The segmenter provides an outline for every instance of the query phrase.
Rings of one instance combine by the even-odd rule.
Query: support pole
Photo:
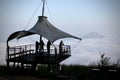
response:
[[[7,63],[7,67],[10,67],[9,58],[9,49],[8,40],[7,43],[7,50],[6,57]]]
[[[42,39],[42,35],[40,35],[40,43]]]
[[[50,57],[50,47],[51,43],[49,39],[47,43],[47,47],[48,57],[47,55],[48,61],[47,60],[48,64],[48,68],[47,66],[48,71],[50,71],[50,60],[51,62]]]
[[[44,12],[45,4],[45,0],[41,0],[43,1],[42,13],[42,16],[44,16]],[[40,42],[42,39],[42,35],[40,35]]]
[[[43,0],[43,4],[42,11],[42,16],[44,16],[44,12],[45,4],[45,0]]]
[[[60,75],[61,73],[61,67],[59,62],[57,63],[56,64],[56,75]]]
[[[48,52],[48,64],[47,69],[50,73],[50,49]]]

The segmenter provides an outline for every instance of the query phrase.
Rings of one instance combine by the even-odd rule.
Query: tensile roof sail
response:
[[[32,28],[28,30],[24,30],[15,32],[8,37],[8,41],[9,41],[16,38],[18,39],[23,37],[31,35],[36,34],[40,35],[44,37],[52,42],[54,42],[56,40],[63,38],[72,37],[70,38],[75,38],[81,40],[81,38],[79,38],[70,34],[67,33],[61,30],[60,30],[51,24],[47,19],[47,17],[43,16],[39,16],[39,18],[37,22]]]

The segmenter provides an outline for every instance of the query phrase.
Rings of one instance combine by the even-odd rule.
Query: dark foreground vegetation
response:
[[[39,66],[39,69],[36,71],[35,71],[28,69],[15,68],[13,67],[8,68],[5,66],[0,66],[0,76],[14,76],[12,77],[20,75],[23,76],[33,76],[44,80],[44,79],[47,80],[45,79],[50,80],[120,80],[120,68],[107,67],[89,66],[73,65],[62,65],[62,68],[59,75],[56,75],[53,70],[53,72],[49,72],[47,71],[45,66]]]
[[[95,66],[97,67],[93,66],[82,66],[78,65],[64,66],[63,64],[62,68],[63,66],[63,70],[61,72],[62,75],[73,76],[75,76],[77,80],[120,80],[120,69],[119,68],[107,67],[101,67]]]

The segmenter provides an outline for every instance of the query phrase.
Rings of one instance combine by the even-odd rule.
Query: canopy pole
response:
[[[42,11],[42,16],[44,16],[44,12],[45,4],[45,0],[43,0],[43,4]]]
[[[42,35],[40,35],[40,43],[42,39]]]
[[[10,66],[9,61],[9,50],[8,39],[6,45],[7,43],[7,53],[6,54],[7,66],[8,68]]]
[[[42,16],[44,16],[44,12],[45,4],[45,0],[41,0],[43,1],[42,13]],[[40,42],[42,39],[42,35],[40,35]]]

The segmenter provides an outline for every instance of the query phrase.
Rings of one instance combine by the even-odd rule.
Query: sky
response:
[[[90,32],[96,32],[106,37],[102,40],[95,39],[83,39],[79,44],[77,48],[81,48],[82,46],[82,49],[79,49],[79,52],[84,53],[84,55],[80,54],[79,55],[83,64],[87,64],[89,60],[94,60],[94,58],[90,56],[92,52],[94,55],[95,53],[94,57],[97,56],[97,52],[99,53],[100,48],[109,47],[110,45],[111,52],[109,50],[103,49],[102,48],[103,52],[104,52],[112,54],[112,53],[116,53],[115,57],[116,56],[119,55],[119,48],[118,48],[120,45],[119,41],[120,41],[119,35],[120,35],[120,10],[120,0],[47,0],[47,5],[45,8],[45,16],[47,16],[49,21],[55,26],[60,29],[66,32],[74,35],[78,37],[81,37],[86,34]],[[21,30],[27,30],[31,28],[35,24],[38,19],[38,16],[41,16],[42,13],[41,10],[42,5],[41,0],[0,0],[0,42],[2,45],[6,42],[7,38],[11,33]],[[74,59],[80,59],[75,57],[79,54],[72,56],[72,59],[65,62],[71,63],[71,60],[74,60],[72,63],[76,63],[80,62]],[[39,4],[40,6],[34,16],[33,15]],[[85,56],[87,55],[89,56],[88,60],[85,60],[86,57],[82,57]],[[2,49],[0,52],[2,53],[6,49]],[[99,47],[99,50],[97,47],[97,50],[95,46]],[[30,18],[31,19],[30,23],[29,22]],[[98,43],[102,43],[103,44],[98,44]],[[112,46],[111,45],[114,45],[114,47]],[[31,18],[33,16],[32,20]],[[111,55],[112,56],[115,54]],[[91,48],[92,46],[92,50]]]

